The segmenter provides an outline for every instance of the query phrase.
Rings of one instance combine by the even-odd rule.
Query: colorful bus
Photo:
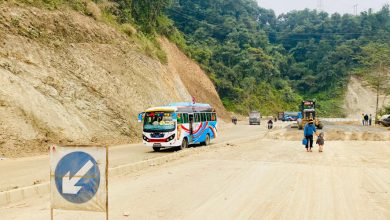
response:
[[[188,147],[189,145],[196,144],[208,145],[212,139],[217,138],[217,115],[214,109],[208,104],[194,103],[181,102],[183,103],[172,103],[166,106],[149,108],[144,112],[139,114],[139,121],[141,121],[143,125],[143,142],[146,146],[153,147],[153,151],[160,151],[161,149],[176,148],[183,149]]]

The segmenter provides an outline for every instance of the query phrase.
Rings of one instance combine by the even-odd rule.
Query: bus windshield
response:
[[[174,131],[175,129],[175,123],[173,119],[172,118],[172,113],[170,112],[149,112],[145,113],[144,123],[144,127],[143,128],[144,132],[167,132]]]

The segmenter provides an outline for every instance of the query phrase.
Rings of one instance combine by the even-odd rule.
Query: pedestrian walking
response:
[[[305,125],[304,130],[304,136],[306,139],[306,145],[305,147],[307,152],[312,152],[313,144],[313,135],[316,134],[316,128],[314,124],[313,119],[310,119],[308,124]]]
[[[369,126],[373,125],[372,124],[372,114],[370,114],[369,117]]]
[[[319,147],[319,151],[320,153],[323,152],[323,148],[325,140],[324,139],[324,134],[325,133],[321,132],[318,137],[316,143],[316,145],[317,143]]]
[[[362,125],[364,126],[365,125],[364,114],[363,112],[362,114]]]

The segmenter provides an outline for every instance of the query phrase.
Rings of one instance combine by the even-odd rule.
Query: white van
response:
[[[261,116],[260,112],[256,111],[252,111],[249,115],[249,124],[251,125],[255,124],[256,125],[260,125],[261,121]]]

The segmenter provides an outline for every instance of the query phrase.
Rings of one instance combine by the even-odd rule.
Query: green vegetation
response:
[[[390,114],[390,106],[388,106],[384,107],[384,108],[380,110],[381,111],[377,113],[380,115]]]
[[[273,11],[258,7],[254,0],[204,0],[200,1],[186,0],[180,0],[173,3],[166,12],[184,34],[188,45],[187,52],[209,72],[226,107],[230,110],[246,113],[252,109],[258,109],[267,114],[285,110],[296,110],[301,99],[317,98],[319,110],[322,115],[343,116],[342,102],[350,73],[356,68],[365,68],[356,58],[362,54],[363,47],[371,42],[376,42],[389,45],[390,39],[390,14],[388,5],[377,13],[365,12],[359,16],[331,14],[309,10],[295,11],[276,17]]]
[[[302,99],[316,99],[321,116],[343,116],[342,106],[348,80],[351,74],[356,74],[366,80],[381,92],[387,93],[389,89],[388,79],[389,65],[383,57],[390,56],[390,6],[385,6],[378,12],[367,11],[358,16],[333,14],[311,10],[295,11],[276,17],[273,11],[258,7],[256,0],[92,0],[17,0],[20,2],[50,9],[55,9],[66,6],[112,25],[136,41],[144,53],[167,63],[166,55],[157,42],[156,37],[163,35],[175,43],[207,72],[215,84],[225,106],[229,110],[245,114],[251,110],[260,110],[264,114],[274,114],[278,111],[297,110]],[[29,34],[34,37],[38,34],[33,32]],[[16,20],[11,24],[18,25]]]

